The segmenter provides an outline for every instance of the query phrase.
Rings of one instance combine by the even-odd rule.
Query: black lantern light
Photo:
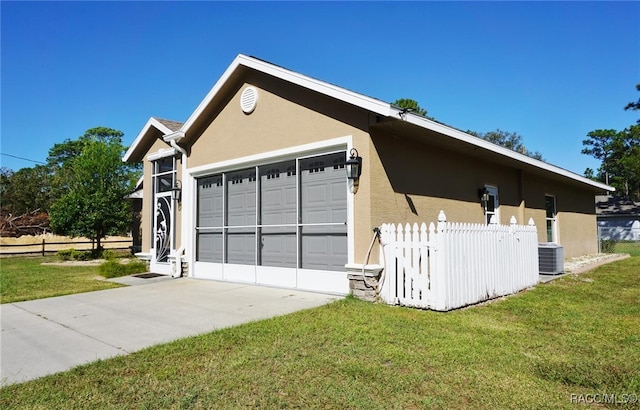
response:
[[[350,158],[346,161],[345,165],[346,165],[347,178],[351,180],[356,180],[360,177],[362,170],[362,157],[358,156],[358,151],[353,147],[350,152]]]
[[[176,180],[174,184],[171,189],[171,195],[173,200],[176,201],[180,201],[181,199],[181,184],[180,180]]]

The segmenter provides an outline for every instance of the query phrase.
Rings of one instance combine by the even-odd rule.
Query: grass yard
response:
[[[64,266],[42,265],[43,262],[59,262],[55,256],[49,257],[18,257],[0,258],[0,303],[7,303],[58,296],[107,289],[123,286],[112,282],[96,280],[98,273],[98,266]]]
[[[440,313],[368,303],[349,298],[323,307],[227,329],[158,346],[125,356],[85,365],[71,371],[0,389],[0,408],[69,409],[102,408],[118,409],[247,408],[326,408],[401,409],[424,408],[493,409],[512,408],[525,409],[593,407],[638,408],[636,403],[605,404],[600,394],[616,394],[616,401],[632,400],[640,390],[640,258],[631,258],[604,266],[591,273],[563,278],[503,300],[447,313]]]
[[[640,256],[640,242],[620,241],[615,244],[614,249],[614,253],[628,253],[633,257]]]

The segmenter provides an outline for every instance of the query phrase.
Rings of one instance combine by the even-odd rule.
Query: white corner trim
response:
[[[154,161],[163,158],[174,156],[178,153],[177,152],[175,148],[168,148],[164,149],[160,149],[160,150],[153,153],[148,154],[147,156],[147,160],[152,161]]]

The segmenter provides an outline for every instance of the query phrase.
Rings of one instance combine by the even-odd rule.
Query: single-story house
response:
[[[539,241],[562,244],[566,258],[598,252],[594,194],[613,188],[489,142],[379,100],[330,84],[250,56],[237,56],[185,123],[150,118],[122,160],[144,163],[142,235],[142,256],[149,258],[152,272],[185,274],[191,277],[260,284],[346,294],[349,290],[345,264],[363,263],[372,239],[372,228],[387,223],[434,221],[443,209],[450,221],[486,223],[492,218],[507,225],[512,215],[523,225],[532,218],[539,230]],[[348,178],[346,173],[355,161],[362,171],[358,178]]]
[[[600,232],[600,239],[627,240],[640,240],[640,203],[627,198],[608,195],[598,195],[596,198],[596,212],[597,222]]]

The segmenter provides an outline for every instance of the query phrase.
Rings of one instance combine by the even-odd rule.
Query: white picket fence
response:
[[[381,228],[381,263],[385,268],[380,296],[387,303],[441,311],[446,311],[520,291],[536,284],[538,280],[538,241],[537,230],[531,218],[528,225],[519,225],[513,216],[510,225],[497,225],[494,220],[490,225],[446,222],[446,217],[441,210],[437,224],[404,225],[383,224]]]

